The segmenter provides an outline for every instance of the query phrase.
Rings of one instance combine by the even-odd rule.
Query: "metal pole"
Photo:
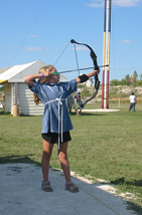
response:
[[[105,4],[104,19],[104,33],[103,50],[103,65],[107,64],[108,66],[106,69],[104,66],[103,70],[103,74],[104,84],[102,82],[102,91],[105,91],[103,92],[102,93],[102,103],[101,108],[109,108],[109,72],[110,54],[110,38],[111,20],[111,0],[105,0]]]

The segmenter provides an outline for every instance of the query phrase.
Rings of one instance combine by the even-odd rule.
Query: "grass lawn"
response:
[[[120,104],[120,111],[116,112],[84,113],[78,116],[73,113],[71,117],[74,126],[74,130],[71,131],[72,140],[69,144],[68,155],[69,158],[71,171],[78,173],[82,176],[89,175],[95,182],[97,178],[104,179],[111,183],[115,184],[118,189],[118,193],[125,192],[129,192],[133,194],[133,198],[129,200],[131,202],[130,207],[136,210],[138,214],[142,214],[142,121],[142,104],[136,104],[136,113],[128,111],[129,104]],[[16,162],[35,163],[41,166],[42,146],[42,141],[40,133],[42,125],[42,116],[27,116],[13,117],[10,115],[5,115],[1,113],[0,116],[0,164],[11,162]],[[51,159],[51,166],[53,167],[60,168],[60,164],[57,155],[57,148],[55,145]],[[95,105],[86,105],[86,108],[100,108],[100,104]],[[110,104],[110,108],[119,108],[117,103]]]

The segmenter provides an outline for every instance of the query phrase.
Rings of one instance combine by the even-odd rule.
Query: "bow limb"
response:
[[[73,39],[72,38],[71,43],[75,43],[79,45],[83,45],[87,47],[89,50],[90,48],[90,55],[93,61],[95,71],[96,70],[100,69],[99,68],[97,61],[97,57],[93,49],[87,44],[83,43],[79,43],[77,42]]]
[[[97,57],[93,49],[87,44],[83,43],[79,43],[77,42],[73,39],[69,42],[74,43],[75,43],[79,45],[83,45],[87,47],[90,51],[90,55],[93,61],[94,66],[94,70],[99,70],[98,62],[97,61]],[[94,86],[96,90],[92,97],[85,101],[82,105],[83,108],[87,103],[88,102],[94,98],[95,98],[96,94],[97,95],[99,88],[100,82],[98,76],[98,74],[95,74],[94,76],[95,80],[95,84]]]
[[[96,97],[96,96],[98,92],[98,90],[96,90],[92,97],[86,100],[81,106],[82,107],[83,107],[91,100]]]

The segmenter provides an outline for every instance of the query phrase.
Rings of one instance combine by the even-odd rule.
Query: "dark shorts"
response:
[[[52,144],[58,143],[58,134],[57,133],[53,133],[49,132],[47,133],[43,133],[41,134],[43,139],[48,142]],[[65,142],[67,142],[71,140],[70,132],[68,131],[66,132],[64,132],[63,135],[63,141],[64,142],[60,142],[61,144]],[[61,141],[61,133],[60,135],[60,141]]]

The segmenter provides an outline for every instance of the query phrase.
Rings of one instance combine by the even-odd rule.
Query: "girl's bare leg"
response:
[[[48,181],[49,166],[49,163],[53,147],[53,144],[51,144],[43,139],[43,148],[42,163],[42,167],[43,179],[44,183],[46,181]]]
[[[80,190],[72,183],[68,183],[71,182],[70,169],[70,168],[67,156],[67,150],[68,142],[66,142],[62,144],[61,143],[59,153],[59,157],[61,164],[61,166],[63,170],[66,180],[66,187],[67,185],[68,189],[71,189],[73,187],[73,191],[71,190],[71,192],[78,192]]]
[[[60,145],[59,155],[58,155],[60,160],[61,166],[63,170],[66,180],[67,183],[71,181],[70,170],[70,168],[67,156],[67,152],[68,142],[66,142]]]

